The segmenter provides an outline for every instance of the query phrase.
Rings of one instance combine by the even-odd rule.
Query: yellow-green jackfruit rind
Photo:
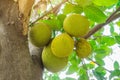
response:
[[[42,54],[42,61],[44,66],[47,70],[55,73],[56,72],[58,72],[65,68],[66,64],[67,66],[68,61],[68,57],[62,58],[57,57],[52,53],[51,49],[51,45],[49,44],[48,46],[44,47]]]
[[[79,37],[83,36],[87,33],[89,29],[89,24],[90,26],[88,19],[85,17],[79,14],[71,14],[65,18],[63,25],[64,30],[69,34],[72,36]]]
[[[87,43],[87,40],[86,40],[82,38],[77,42],[76,49],[76,50],[78,57],[83,58],[84,58],[88,57],[91,53],[92,49],[91,50],[91,46],[88,41]]]
[[[63,33],[59,35],[54,38],[51,44],[51,48],[54,55],[58,57],[67,57],[72,53],[74,46],[74,41],[67,33]]]
[[[44,23],[40,22],[36,24],[32,27],[31,28],[29,35],[30,36],[30,40],[32,44],[38,47],[42,47],[46,45],[49,41],[51,38],[51,29]]]

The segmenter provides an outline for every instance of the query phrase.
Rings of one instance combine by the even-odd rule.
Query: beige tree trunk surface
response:
[[[0,0],[0,80],[42,80],[42,69],[38,64],[34,64],[29,53],[29,51],[27,38],[28,37],[23,35],[23,26],[24,24],[22,20],[24,20],[24,15],[22,16],[20,16],[20,12],[19,10],[18,3],[13,0]]]

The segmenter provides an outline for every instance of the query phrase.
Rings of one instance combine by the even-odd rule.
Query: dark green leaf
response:
[[[109,77],[109,80],[110,80],[114,77],[116,76],[120,76],[120,70],[115,70],[113,71],[112,71]]]
[[[101,76],[101,74],[96,72],[97,71],[92,71],[95,76],[97,79],[98,80],[106,80],[104,76]]]
[[[106,72],[103,67],[100,66],[95,69],[96,72],[101,74],[103,77],[106,73]]]
[[[115,70],[119,70],[120,67],[118,62],[116,60],[114,63],[114,68]]]
[[[120,43],[120,36],[115,36],[116,41],[119,45]]]
[[[120,0],[118,0],[118,2],[116,6],[118,8],[120,5]]]
[[[97,79],[98,80],[106,80],[106,78],[104,77],[106,73],[106,71],[101,67],[97,67],[94,71],[93,69],[93,73]]]
[[[105,14],[98,8],[94,6],[87,6],[89,7],[85,7],[83,10],[85,14],[90,20],[100,23],[105,22],[106,18]]]

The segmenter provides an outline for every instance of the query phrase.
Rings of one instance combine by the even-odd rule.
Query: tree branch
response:
[[[51,13],[55,13],[61,6],[63,4],[69,0],[63,0],[63,1],[50,10],[47,12],[45,14],[34,21],[29,25],[30,27],[33,23],[34,24],[39,20],[43,18],[49,14]]]
[[[90,58],[86,58],[93,62],[99,66],[102,66],[100,64],[95,61],[94,61]],[[103,66],[104,69],[110,73],[111,73],[111,71],[107,69],[104,67]]]
[[[116,11],[112,13],[108,19],[107,18],[106,22],[110,22],[109,21],[118,11],[120,11],[120,6]]]
[[[120,10],[120,6],[116,11],[111,14],[105,22],[106,23],[102,23],[97,25],[86,34],[83,38],[87,39],[88,38],[99,30],[106,25],[120,17],[120,13],[118,13]]]

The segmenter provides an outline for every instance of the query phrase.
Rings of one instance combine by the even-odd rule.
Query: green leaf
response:
[[[115,36],[116,41],[119,45],[120,43],[120,36]]]
[[[88,80],[88,74],[87,74],[85,69],[82,67],[80,67],[78,75],[79,75],[79,79],[77,80]]]
[[[40,20],[45,23],[49,26],[54,30],[60,30],[62,27],[62,25],[61,25],[59,20],[57,19],[52,19],[48,20]]]
[[[120,0],[118,0],[118,2],[116,6],[118,8],[120,5]]]
[[[108,24],[110,25],[110,31],[112,35],[114,32],[114,24],[112,23]]]
[[[66,14],[73,13],[79,13],[83,12],[83,9],[78,5],[74,5],[70,3],[66,3],[63,9],[63,14],[68,15]]]
[[[112,71],[109,77],[109,80],[110,80],[114,77],[116,76],[120,76],[120,70],[115,70],[113,71]]]
[[[67,75],[72,74],[75,72],[77,72],[79,68],[78,67],[77,65],[70,65],[70,66],[67,71],[66,73]]]
[[[72,65],[76,65],[75,66],[80,64],[81,61],[79,57],[78,59],[78,56],[77,56],[75,51],[73,51],[73,52],[69,57],[68,59]]]
[[[106,73],[106,72],[103,67],[100,66],[95,69],[96,72],[101,74],[103,77]]]
[[[87,6],[91,4],[92,4],[92,0],[75,0],[77,4],[78,4],[83,7]]]
[[[117,3],[119,1],[117,0],[92,0],[94,4],[98,5],[99,6],[110,6]]]
[[[96,58],[102,59],[107,55],[105,54],[96,54],[95,58],[98,59]]]
[[[105,57],[111,53],[112,49],[107,46],[99,46],[101,47],[97,47],[99,48],[93,51],[96,53],[95,58],[97,59],[101,59]]]
[[[63,22],[66,16],[67,15],[61,14],[60,13],[57,17],[57,18],[61,23],[62,26],[63,24]]]
[[[97,71],[92,71],[95,76],[97,79],[98,80],[106,80],[104,76],[101,76],[101,74],[96,72]]]
[[[50,76],[49,80],[60,80],[59,76],[57,75],[59,74],[54,74]]]
[[[112,49],[109,47],[107,47],[109,46],[101,43],[99,43],[99,47],[93,51],[96,53],[96,57],[98,58],[100,58],[98,57],[103,58],[111,53]]]
[[[94,51],[98,54],[103,54],[107,52],[103,49],[97,49]]]
[[[93,73],[97,79],[98,80],[106,80],[106,78],[104,77],[106,73],[106,71],[101,67],[97,67],[94,71],[93,69]]]
[[[87,74],[86,73],[86,71],[83,67],[83,66],[79,68],[78,76],[79,75]]]
[[[120,21],[117,21],[116,23],[119,28],[120,26]]]
[[[89,42],[93,50],[95,50],[97,47],[97,42],[94,40],[90,40]]]
[[[96,58],[96,61],[100,66],[104,66],[105,64],[105,62],[101,59]]]
[[[116,78],[113,80],[120,80],[120,78]]]
[[[95,65],[91,64],[86,64],[87,69],[92,69],[96,66]]]
[[[65,14],[65,15],[69,13],[72,13],[74,8],[74,5],[70,3],[66,3],[63,10],[63,14]]]
[[[119,70],[120,67],[118,62],[116,60],[114,63],[114,68],[115,70]]]
[[[88,7],[84,7],[83,10],[86,16],[91,20],[96,22],[101,23],[105,22],[106,18],[106,15],[98,8],[94,6],[86,6]]]
[[[116,43],[113,37],[107,36],[102,36],[102,38],[100,38],[101,40],[100,44],[105,44],[103,45],[111,46],[115,44]]]
[[[81,75],[78,79],[79,80],[89,80],[87,76],[87,74],[83,74],[85,75]]]
[[[64,78],[66,79],[62,79],[65,80],[74,80],[76,79],[69,77]]]
[[[79,14],[83,12],[83,8],[82,8],[78,5],[74,5],[74,10],[73,11],[74,13],[78,13]]]

